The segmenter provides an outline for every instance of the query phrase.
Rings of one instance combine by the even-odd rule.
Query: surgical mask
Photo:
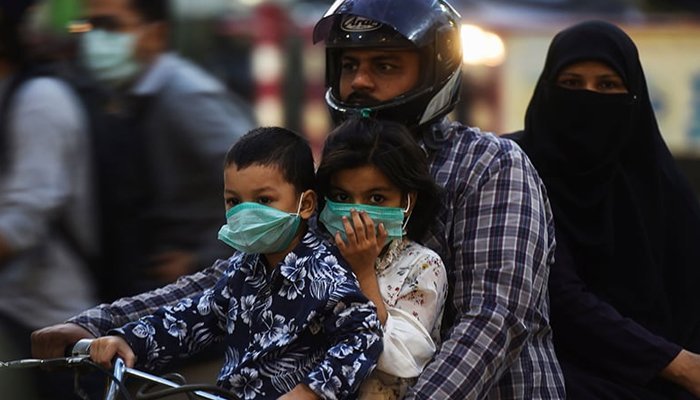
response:
[[[263,254],[274,253],[284,250],[289,246],[296,234],[301,222],[300,212],[302,196],[296,213],[288,213],[269,206],[251,202],[244,202],[228,210],[226,214],[227,224],[223,225],[219,231],[218,238],[235,249],[245,253],[254,254]]]
[[[388,240],[398,240],[402,238],[405,233],[405,228],[408,222],[410,215],[404,220],[404,216],[409,212],[410,206],[410,197],[408,197],[408,206],[404,209],[397,207],[388,207],[349,203],[339,203],[331,201],[326,198],[326,203],[319,217],[319,219],[333,236],[336,232],[340,232],[343,239],[347,240],[345,229],[342,219],[343,216],[351,219],[351,210],[355,209],[359,212],[365,211],[372,220],[377,228],[381,222],[388,234]]]
[[[134,59],[134,52],[137,35],[132,33],[111,32],[100,29],[94,29],[82,35],[81,44],[81,53],[82,61],[85,66],[97,80],[114,87],[116,87],[128,82],[136,76],[141,69],[141,65]]]

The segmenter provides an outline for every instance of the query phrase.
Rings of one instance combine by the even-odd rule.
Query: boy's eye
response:
[[[239,204],[240,202],[240,200],[236,198],[232,197],[227,197],[229,198],[225,198],[225,203],[228,208],[231,208]]]

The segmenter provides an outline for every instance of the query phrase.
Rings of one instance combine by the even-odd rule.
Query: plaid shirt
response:
[[[565,397],[563,378],[554,351],[550,326],[547,280],[554,253],[554,233],[553,218],[542,183],[526,156],[513,142],[454,123],[443,122],[425,135],[422,142],[429,156],[432,175],[445,190],[443,205],[438,212],[438,217],[425,238],[425,244],[441,256],[447,268],[451,291],[447,306],[445,326],[450,329],[443,334],[443,344],[432,362],[427,366],[406,399],[557,399]]]
[[[564,382],[554,351],[550,326],[547,284],[549,268],[554,255],[554,231],[552,215],[544,193],[543,185],[524,153],[512,142],[453,123],[444,122],[429,130],[423,139],[435,180],[446,189],[443,205],[424,243],[440,254],[447,268],[451,285],[444,326],[451,329],[445,333],[443,345],[407,397],[421,399],[564,399]],[[69,321],[80,325],[97,335],[153,312],[161,305],[170,304],[213,286],[228,264],[224,260],[194,275],[181,278],[175,283],[158,290],[91,309]]]

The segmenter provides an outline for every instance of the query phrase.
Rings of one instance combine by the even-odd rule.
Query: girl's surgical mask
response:
[[[121,86],[133,79],[141,69],[141,64],[134,59],[134,54],[137,35],[133,33],[113,32],[100,29],[95,29],[83,34],[81,40],[81,53],[82,61],[85,66],[97,80],[113,87]]]
[[[245,202],[237,205],[226,212],[227,224],[223,225],[218,234],[218,238],[235,249],[245,253],[254,254],[266,254],[279,252],[287,248],[295,236],[301,222],[300,211],[303,194],[299,201],[297,213],[288,213],[269,206],[251,202]]]
[[[319,217],[320,220],[331,234],[335,234],[335,232],[340,232],[343,239],[347,240],[345,229],[342,219],[343,216],[351,219],[351,210],[364,211],[372,220],[377,228],[381,222],[388,234],[388,240],[400,240],[405,233],[405,228],[410,217],[410,203],[411,199],[409,195],[407,208],[403,209],[398,207],[388,207],[349,203],[339,203],[331,201],[326,198],[326,203]]]

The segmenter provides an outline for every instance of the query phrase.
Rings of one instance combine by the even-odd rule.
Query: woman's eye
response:
[[[560,86],[568,88],[574,88],[580,86],[580,82],[578,80],[572,79],[564,79],[559,81],[556,83]]]

